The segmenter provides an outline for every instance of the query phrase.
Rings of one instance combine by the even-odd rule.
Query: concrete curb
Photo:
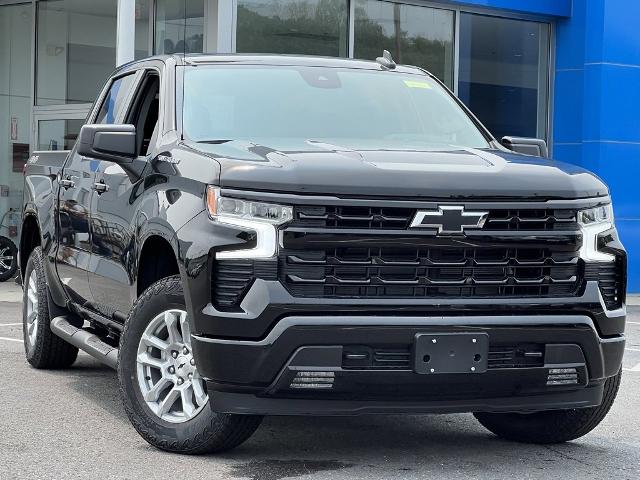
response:
[[[0,302],[7,302],[18,303],[22,301],[22,287],[16,284],[14,280],[11,279],[5,282],[0,283]]]

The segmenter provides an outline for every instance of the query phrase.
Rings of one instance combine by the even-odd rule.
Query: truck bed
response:
[[[25,176],[34,175],[56,175],[62,168],[69,153],[68,149],[60,151],[34,151],[30,157],[26,165],[25,172]]]

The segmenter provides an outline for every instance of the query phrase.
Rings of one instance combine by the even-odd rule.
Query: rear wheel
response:
[[[45,278],[43,256],[40,246],[36,247],[31,254],[27,263],[23,288],[23,328],[24,344],[27,361],[34,367],[40,369],[66,368],[72,365],[78,356],[78,349],[54,334],[50,329],[50,320],[48,301],[48,289]]]
[[[149,287],[137,301],[126,323],[121,337],[118,370],[121,397],[129,419],[140,435],[151,444],[161,449],[184,454],[198,454],[228,450],[237,446],[250,437],[260,424],[262,417],[254,416],[219,414],[212,411],[209,404],[210,400],[204,379],[200,376],[191,349],[191,338],[181,281],[177,275],[159,281]]]
[[[483,426],[495,434],[506,439],[525,443],[544,444],[560,443],[573,440],[585,435],[595,428],[605,417],[610,409],[617,394],[621,378],[621,371],[616,376],[606,379],[602,402],[600,406],[578,409],[545,411],[529,414],[507,413],[474,413],[475,416]]]
[[[17,249],[14,243],[6,237],[0,236],[0,282],[6,281],[15,276],[17,269]]]

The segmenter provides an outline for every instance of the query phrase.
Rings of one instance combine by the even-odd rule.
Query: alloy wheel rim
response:
[[[37,282],[37,275],[35,269],[30,274],[27,285],[27,297],[26,308],[27,312],[26,319],[26,327],[27,333],[26,337],[30,346],[34,345],[36,340],[38,325],[38,305]]]
[[[14,261],[14,257],[11,253],[9,247],[5,247],[0,249],[0,272],[3,273],[9,271],[12,267]]]
[[[209,401],[205,382],[199,374],[192,354],[190,332],[186,310],[172,309],[163,312],[156,316],[145,329],[139,343],[136,360],[137,380],[143,398],[150,410],[161,419],[171,423],[182,423],[196,417]]]

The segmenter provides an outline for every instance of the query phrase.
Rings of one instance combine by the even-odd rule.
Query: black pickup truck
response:
[[[608,188],[585,169],[545,159],[545,142],[512,137],[497,141],[437,78],[418,68],[397,65],[386,55],[374,62],[310,57],[229,55],[156,57],[122,66],[106,81],[71,152],[34,152],[27,165],[19,258],[24,287],[24,335],[27,360],[36,368],[68,368],[82,349],[117,370],[122,401],[135,429],[153,446],[185,454],[220,451],[238,446],[257,429],[263,415],[331,415],[471,412],[493,433],[519,442],[552,443],[576,439],[593,429],[606,415],[618,391],[625,338],[626,255],[616,233]]]

